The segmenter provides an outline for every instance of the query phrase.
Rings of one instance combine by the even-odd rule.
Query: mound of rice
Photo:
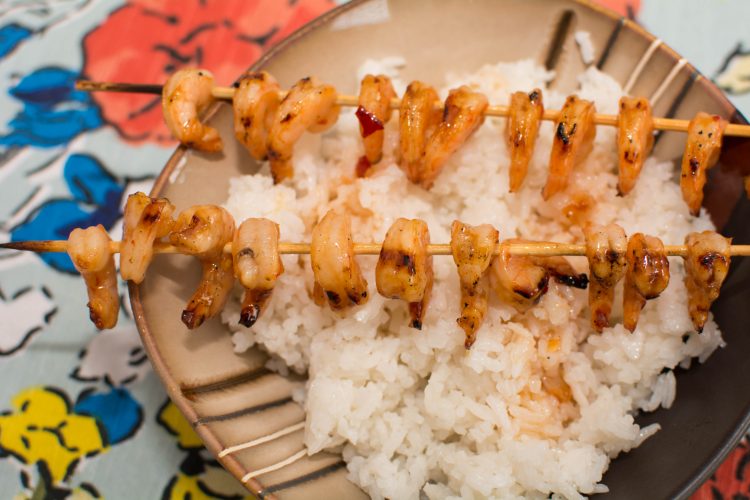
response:
[[[342,450],[352,480],[375,498],[413,499],[538,497],[554,494],[572,498],[608,490],[601,480],[612,458],[635,447],[659,429],[657,425],[641,428],[634,422],[633,414],[671,406],[676,390],[672,367],[689,365],[693,357],[702,361],[723,342],[714,321],[709,321],[701,335],[693,332],[687,311],[681,259],[671,258],[671,282],[660,298],[647,303],[634,334],[621,327],[621,289],[617,295],[612,327],[597,335],[588,326],[587,292],[553,284],[538,305],[523,315],[491,296],[489,312],[471,351],[464,351],[464,333],[457,325],[460,285],[451,257],[434,258],[436,285],[422,331],[407,328],[407,304],[379,296],[374,284],[375,255],[358,258],[369,284],[370,302],[341,316],[312,303],[312,275],[308,257],[284,256],[285,267],[268,308],[255,328],[238,330],[239,305],[235,299],[224,312],[238,353],[258,343],[272,355],[271,367],[282,372],[289,369],[310,375],[304,393],[298,394],[307,411],[305,441],[311,454],[323,449]],[[449,163],[430,192],[408,183],[391,154],[398,139],[397,118],[387,125],[385,158],[373,177],[353,179],[353,168],[363,151],[355,116],[345,109],[335,129],[322,137],[308,134],[295,149],[295,176],[292,183],[274,186],[267,171],[233,180],[226,206],[236,219],[265,216],[280,224],[282,241],[309,241],[312,225],[332,207],[344,207],[351,213],[356,242],[379,241],[397,217],[419,218],[428,222],[433,242],[448,242],[454,218],[471,224],[492,223],[502,236],[581,243],[583,235],[566,214],[564,195],[545,203],[541,198],[553,133],[553,123],[544,122],[524,187],[518,194],[508,194],[508,157],[503,138],[504,119],[489,119]],[[575,173],[568,194],[587,193],[597,203],[590,215],[596,223],[618,222],[630,234],[639,231],[658,236],[667,244],[680,244],[688,232],[714,229],[706,214],[690,217],[674,177],[672,164],[649,159],[635,190],[625,198],[616,196],[615,129],[599,126],[594,152]],[[471,74],[448,74],[441,96],[453,87],[466,83],[486,94],[492,103],[505,103],[511,91],[544,88],[553,75],[530,61],[488,65]],[[579,96],[595,101],[599,112],[615,113],[622,90],[612,78],[592,68],[580,76]],[[561,403],[542,388],[543,373],[559,366],[574,400]],[[400,95],[404,89],[396,70],[401,61],[368,61],[360,71],[390,73]],[[545,107],[559,110],[566,96],[545,90]],[[585,258],[569,259],[579,272],[587,272]]]

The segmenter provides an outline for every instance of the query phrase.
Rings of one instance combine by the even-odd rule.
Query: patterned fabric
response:
[[[222,84],[230,82],[272,45],[335,4],[330,0],[4,0],[0,8],[0,240],[65,239],[73,227],[101,224],[118,240],[121,230],[122,207],[127,194],[148,188],[174,146],[161,119],[159,96],[128,94],[89,94],[72,89],[76,78],[156,84],[181,65],[208,67]],[[0,387],[0,491],[16,498],[244,498],[249,494],[214,461],[175,406],[171,404],[147,360],[131,318],[124,284],[120,287],[124,306],[117,329],[97,333],[84,313],[85,288],[65,254],[34,255],[0,251],[0,366],[4,382]],[[750,38],[742,39],[750,7],[744,0],[693,1],[686,10],[684,0],[599,0],[605,5],[640,21],[718,82],[742,110],[750,111]],[[695,498],[734,498],[748,493],[746,465],[750,462],[744,442],[698,493]]]

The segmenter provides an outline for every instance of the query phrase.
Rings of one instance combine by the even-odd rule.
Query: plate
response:
[[[314,74],[343,93],[356,94],[355,70],[363,59],[399,55],[409,61],[402,78],[441,83],[445,71],[472,71],[486,63],[533,58],[558,72],[551,86],[561,92],[574,93],[577,75],[586,68],[572,35],[578,30],[589,31],[595,49],[593,63],[624,84],[632,79],[631,94],[661,96],[654,106],[654,115],[689,119],[699,110],[719,114],[735,122],[746,122],[721,92],[679,55],[632,22],[586,2],[567,0],[356,0],[334,10],[298,31],[258,61],[252,69],[267,69],[286,89],[301,77]],[[146,349],[169,394],[222,465],[260,498],[366,498],[365,494],[346,479],[346,467],[338,454],[321,453],[282,465],[303,450],[303,429],[276,438],[277,431],[304,421],[304,410],[291,399],[293,389],[305,381],[294,377],[286,378],[262,368],[267,357],[258,349],[235,355],[228,330],[215,318],[196,331],[188,331],[180,321],[180,313],[200,275],[196,261],[184,256],[157,256],[142,286],[130,286],[133,311]],[[663,429],[637,449],[614,460],[603,481],[610,489],[609,498],[685,498],[709,476],[745,432],[750,415],[750,349],[750,307],[750,259],[736,259],[713,311],[727,344],[705,363],[677,373],[678,395],[672,408],[638,416],[641,426],[658,421]],[[180,210],[196,203],[224,203],[230,177],[254,173],[258,167],[235,140],[226,140],[222,155],[206,155],[178,147],[156,182],[151,195],[167,196]],[[733,237],[736,244],[750,242],[750,205],[742,194],[741,179],[733,169],[749,149],[748,143],[726,138],[720,167],[711,170],[704,203],[722,234]],[[667,132],[658,136],[653,155],[679,162],[684,146],[684,134]],[[227,139],[233,136],[231,106],[221,102],[210,111],[209,121]],[[268,440],[255,448],[219,455],[225,448],[255,439]],[[275,465],[275,470],[256,474]]]

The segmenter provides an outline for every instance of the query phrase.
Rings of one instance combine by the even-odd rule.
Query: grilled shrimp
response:
[[[427,252],[430,241],[429,231],[426,222],[418,219],[409,220],[399,217],[387,231],[380,253],[375,272],[377,289],[380,294],[387,298],[400,299],[408,302],[411,317],[410,326],[417,329],[421,328],[430,297],[433,283],[433,257]]]
[[[356,115],[360,124],[360,133],[363,139],[365,151],[364,158],[368,167],[381,161],[384,136],[384,125],[390,120],[392,112],[390,105],[391,100],[397,96],[389,77],[382,75],[375,76],[368,74],[362,79]]]
[[[283,273],[284,268],[278,248],[280,231],[277,224],[267,219],[252,218],[244,220],[235,233],[232,245],[232,253],[235,275],[245,289],[239,323],[249,328],[256,322],[272,293],[276,280]]]
[[[419,81],[413,81],[407,88],[402,99],[399,111],[400,134],[399,141],[400,166],[410,181],[414,183],[419,183],[428,138],[441,121],[442,112],[436,105],[439,98],[435,89]]]
[[[717,115],[711,115],[700,111],[690,122],[688,128],[688,136],[682,162],[680,185],[683,197],[689,207],[691,214],[696,216],[699,214],[703,198],[703,190],[706,183],[706,172],[715,165],[719,158],[724,130],[727,125],[727,121]]]
[[[421,169],[420,182],[425,189],[431,188],[435,180],[450,157],[468,140],[484,121],[484,114],[489,104],[487,98],[484,94],[472,90],[465,85],[456,89],[452,89],[446,99],[442,120],[427,141],[423,165]]]
[[[175,207],[165,198],[153,199],[141,192],[129,195],[125,206],[122,243],[120,249],[120,273],[123,280],[130,280],[137,284],[142,283],[146,271],[153,257],[153,249],[154,241],[167,235],[171,230],[174,223],[172,217]]]
[[[490,269],[490,283],[500,299],[514,306],[518,311],[523,312],[537,303],[547,290],[550,276],[554,277],[557,282],[564,285],[582,289],[587,288],[588,282],[586,274],[576,274],[572,267],[564,257],[537,257],[525,255],[512,255],[508,244],[527,243],[522,239],[510,239],[504,241],[499,255],[493,259]]]
[[[654,125],[650,103],[646,98],[622,96],[619,102],[618,129],[617,141],[618,145],[619,169],[618,192],[622,197],[632,190],[639,175],[646,158],[650,155],[654,142]]]
[[[685,240],[687,251],[685,262],[686,275],[684,279],[688,294],[688,306],[691,319],[697,331],[701,333],[707,320],[711,304],[718,298],[720,290],[729,269],[731,240],[713,231],[705,231],[701,233],[689,233]]]
[[[245,146],[253,158],[260,161],[266,160],[268,154],[267,145],[268,131],[271,127],[280,103],[279,93],[280,88],[276,80],[268,72],[262,71],[260,72],[244,74],[236,84],[236,88],[232,102],[234,114],[234,129],[237,140]]]
[[[202,265],[202,276],[199,284],[182,314],[182,321],[190,329],[198,328],[206,319],[213,317],[221,311],[233,287],[234,279],[231,254],[223,252],[224,246],[232,240],[235,226],[234,221],[229,213],[223,208],[213,205],[200,205],[183,210],[179,215],[168,240],[183,253],[198,256]]]
[[[88,305],[91,320],[98,329],[110,329],[116,325],[120,306],[115,265],[110,245],[111,239],[102,225],[97,225],[85,229],[77,228],[69,234],[67,251],[75,267],[82,276],[85,282],[89,301]]]
[[[559,256],[553,256],[549,257],[534,257],[534,259],[539,265],[543,266],[558,283],[570,287],[581,289],[586,289],[589,281],[588,276],[584,273],[576,273],[574,269],[566,258]]]
[[[510,239],[504,241],[499,255],[492,260],[490,268],[490,284],[500,299],[515,307],[518,311],[522,312],[536,304],[548,289],[549,274],[545,268],[537,263],[533,257],[521,255],[512,255],[506,243],[525,243],[523,239]]]
[[[608,326],[614,298],[614,288],[624,275],[627,264],[626,260],[627,238],[623,229],[614,223],[606,226],[589,226],[584,229],[586,244],[586,255],[588,259],[590,272],[589,299],[589,304],[591,312],[591,323],[594,330],[601,333],[603,329]]]
[[[486,273],[492,259],[499,237],[499,233],[495,228],[488,224],[473,226],[458,221],[454,221],[451,228],[451,252],[458,271],[461,288],[461,315],[456,321],[466,334],[465,348],[469,349],[476,340],[476,331],[480,328],[487,311],[488,303],[488,289]]]
[[[623,308],[623,324],[631,332],[635,330],[641,311],[648,300],[656,298],[666,289],[669,281],[669,262],[662,242],[658,238],[637,233],[629,239],[627,249],[627,264],[624,287]]]
[[[318,295],[322,292],[332,310],[342,310],[351,306],[363,304],[368,300],[367,283],[355,259],[351,228],[351,222],[348,215],[330,210],[313,230],[311,245],[311,262]]]
[[[214,102],[212,91],[214,84],[214,76],[206,70],[191,68],[180,70],[171,75],[163,87],[162,96],[162,109],[166,124],[175,138],[185,145],[206,152],[218,152],[222,150],[223,144],[218,130],[201,122],[198,116]]]
[[[590,154],[596,134],[596,127],[594,121],[595,107],[592,102],[578,98],[575,94],[568,97],[560,113],[560,117],[557,125],[550,158],[548,179],[542,193],[545,200],[566,189],[572,170]]]
[[[506,138],[511,161],[509,169],[510,183],[510,192],[518,192],[526,176],[529,163],[533,154],[536,141],[544,112],[541,89],[536,88],[531,93],[517,92],[511,94],[508,119],[506,123]]]
[[[338,118],[340,111],[340,106],[336,104],[337,92],[333,86],[319,83],[318,79],[314,77],[308,77],[300,80],[291,88],[278,107],[269,132],[268,155],[271,165],[271,171],[275,184],[293,176],[293,170],[292,157],[294,145],[305,131],[313,133],[322,133],[334,125]]]

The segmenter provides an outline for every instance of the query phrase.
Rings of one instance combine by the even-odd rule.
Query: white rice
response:
[[[268,308],[253,329],[237,328],[239,308],[236,300],[223,313],[239,352],[257,343],[272,354],[271,368],[309,373],[306,391],[299,396],[307,411],[305,439],[310,454],[323,449],[342,449],[351,479],[374,498],[417,499],[421,493],[430,498],[546,498],[550,493],[569,498],[608,490],[601,481],[611,459],[635,447],[658,430],[658,426],[638,427],[632,415],[672,405],[676,390],[672,368],[708,357],[723,341],[712,319],[701,334],[694,333],[688,316],[681,259],[671,258],[671,283],[661,297],[648,303],[633,334],[621,327],[621,289],[618,293],[613,319],[616,325],[597,335],[589,327],[586,292],[553,284],[539,304],[523,315],[493,298],[473,349],[464,351],[464,333],[457,325],[459,294],[457,274],[451,257],[436,257],[433,297],[421,332],[407,327],[406,304],[378,296],[374,281],[375,255],[358,259],[369,282],[370,302],[340,317],[311,301],[312,277],[308,257],[284,256],[286,272],[281,276]],[[554,125],[544,122],[524,188],[518,194],[508,194],[508,158],[502,135],[504,120],[491,118],[451,160],[430,192],[408,183],[391,154],[397,140],[397,119],[387,125],[385,168],[372,178],[352,180],[353,167],[363,151],[354,114],[346,111],[332,132],[323,137],[307,135],[295,150],[295,179],[289,184],[274,186],[265,168],[260,174],[232,179],[227,207],[236,219],[265,216],[280,224],[282,241],[309,241],[312,224],[332,207],[350,208],[356,241],[381,241],[390,224],[398,217],[420,218],[428,222],[433,242],[448,242],[451,222],[492,223],[502,236],[566,242],[581,241],[581,233],[561,215],[562,200],[542,201],[540,191],[545,181]],[[639,231],[660,237],[666,244],[680,244],[688,232],[714,228],[704,212],[698,219],[689,215],[670,164],[649,159],[637,187],[626,197],[616,197],[616,163],[613,127],[598,127],[594,152],[575,173],[570,193],[586,192],[598,202],[593,217],[597,223],[618,222],[630,234]],[[484,66],[471,75],[448,75],[443,91],[466,82],[486,94],[492,103],[506,103],[510,92],[544,87],[553,75],[529,61]],[[599,112],[616,113],[621,89],[613,79],[592,68],[580,76],[579,96],[595,101]],[[560,404],[540,387],[543,369],[560,365],[575,402]],[[368,60],[368,70],[395,73],[403,61],[392,57],[385,66]],[[558,110],[566,96],[545,90],[545,107]],[[586,259],[570,259],[579,271],[587,271]],[[547,348],[551,338],[561,342],[558,352]]]

